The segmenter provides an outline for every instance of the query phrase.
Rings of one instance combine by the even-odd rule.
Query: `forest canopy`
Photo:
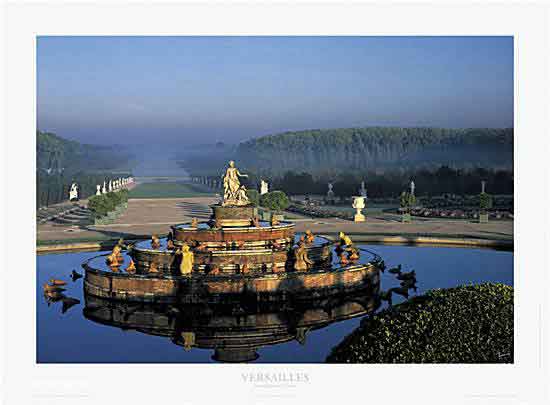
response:
[[[405,170],[425,168],[430,169],[442,166],[457,168],[472,168],[479,167],[499,169],[511,169],[513,165],[513,128],[493,129],[487,128],[473,129],[410,128],[388,127],[369,127],[299,131],[261,137],[238,144],[236,158],[242,167],[259,175],[278,176],[289,170],[309,172],[313,175],[333,175],[343,172],[385,171],[399,169]]]

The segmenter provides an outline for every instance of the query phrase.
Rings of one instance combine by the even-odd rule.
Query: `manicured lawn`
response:
[[[181,198],[203,196],[211,196],[215,194],[199,185],[176,182],[158,182],[156,183],[144,183],[137,186],[130,191],[129,198]]]

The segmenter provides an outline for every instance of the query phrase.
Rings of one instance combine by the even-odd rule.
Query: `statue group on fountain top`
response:
[[[246,194],[246,188],[242,185],[240,183],[239,177],[249,177],[245,174],[241,174],[235,166],[235,162],[231,160],[226,170],[225,176],[223,178],[224,193],[223,206],[242,206],[249,205],[250,202]]]

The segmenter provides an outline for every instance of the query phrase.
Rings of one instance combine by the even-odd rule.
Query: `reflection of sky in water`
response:
[[[83,273],[80,264],[87,259],[99,255],[98,251],[84,253],[54,254],[37,257],[37,361],[42,362],[211,362],[212,350],[194,348],[186,353],[182,347],[174,345],[168,338],[148,335],[139,332],[101,325],[85,319],[82,314],[84,304],[83,289],[83,277],[74,282],[68,278],[72,270]],[[485,282],[500,282],[513,285],[513,253],[478,249],[370,245],[366,247],[382,256],[389,268],[398,264],[403,264],[403,271],[416,270],[418,282],[418,295],[431,288],[445,288],[463,284]],[[361,318],[357,318],[332,324],[325,328],[307,333],[306,345],[300,345],[297,341],[259,348],[259,362],[323,362],[331,349],[358,326]],[[64,295],[78,299],[81,303],[70,308],[65,314],[61,314],[62,302],[46,305],[41,286],[51,278],[68,281]],[[386,271],[382,276],[382,290],[397,287],[399,283],[394,276]],[[394,295],[394,304],[403,301],[401,297]]]

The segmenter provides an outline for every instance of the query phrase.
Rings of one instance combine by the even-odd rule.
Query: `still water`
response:
[[[72,281],[70,277],[72,270],[83,273],[80,264],[90,257],[98,256],[99,252],[37,255],[37,362],[42,363],[194,363],[241,360],[271,363],[310,363],[323,362],[331,349],[358,326],[362,318],[372,307],[368,295],[317,303],[312,307],[294,306],[264,309],[234,308],[213,313],[210,307],[198,308],[187,314],[180,309],[151,307],[140,304],[115,304],[83,295],[83,277]],[[513,253],[483,249],[370,245],[361,245],[381,255],[388,268],[401,264],[404,271],[416,270],[418,291],[411,291],[411,296],[436,288],[446,288],[468,283],[497,282],[513,285]],[[51,277],[67,281],[66,290],[57,302],[47,302],[41,288]],[[395,276],[386,271],[381,277],[381,291],[400,286]],[[232,350],[213,350],[220,343]],[[199,348],[202,344],[193,344],[197,338],[210,348]],[[394,305],[404,299],[394,294]],[[181,327],[174,334],[173,323],[179,323]]]

